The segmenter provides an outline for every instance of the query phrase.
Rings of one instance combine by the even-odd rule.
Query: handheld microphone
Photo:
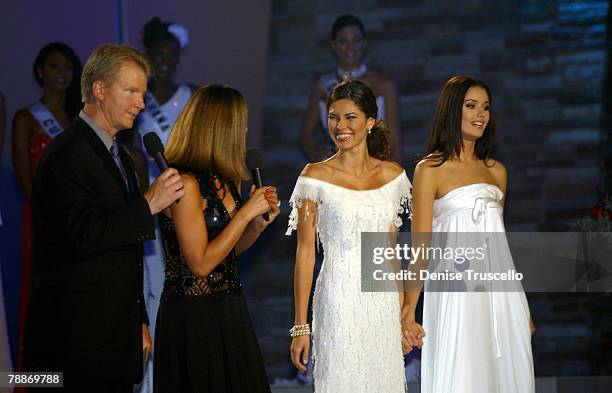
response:
[[[246,164],[247,168],[251,171],[253,181],[257,189],[263,186],[262,176],[263,160],[261,150],[255,147],[247,149],[246,156]],[[265,221],[269,221],[269,216],[268,211],[262,215]]]
[[[145,147],[148,152],[154,159],[161,172],[164,172],[169,167],[165,158],[164,153],[164,147],[158,135],[154,132],[149,132],[143,136],[143,140]],[[175,201],[178,205],[180,198]]]
[[[164,147],[158,135],[154,132],[149,132],[143,136],[143,141],[145,146],[148,152],[154,159],[161,172],[165,171],[168,167],[168,165],[164,155]]]

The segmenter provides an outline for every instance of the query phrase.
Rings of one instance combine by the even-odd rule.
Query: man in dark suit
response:
[[[64,371],[64,392],[131,392],[134,384],[142,378],[143,360],[151,346],[142,287],[143,273],[142,269],[143,241],[154,237],[153,216],[184,195],[176,169],[168,169],[153,182],[144,195],[140,195],[132,162],[129,157],[117,144],[115,137],[118,131],[132,127],[135,118],[144,107],[143,97],[152,68],[147,58],[135,49],[124,45],[104,45],[95,49],[82,70],[81,89],[84,108],[71,126],[60,135],[47,147],[39,164],[33,185],[33,211],[34,235],[32,296],[26,328],[25,357],[27,371]]]

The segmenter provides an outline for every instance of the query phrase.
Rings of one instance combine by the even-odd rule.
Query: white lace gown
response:
[[[426,333],[422,354],[422,369],[421,388],[423,393],[535,393],[535,387],[530,333],[529,326],[530,313],[524,292],[494,292],[426,292],[424,296],[423,326]],[[505,232],[500,202],[504,193],[492,184],[478,183],[457,188],[434,201],[432,232]],[[506,254],[511,263],[510,250],[506,246],[497,251]]]
[[[287,235],[297,228],[298,208],[307,200],[314,202],[316,209],[316,231],[324,252],[324,258],[314,291],[312,326],[315,392],[350,393],[404,393],[406,388],[401,340],[400,309],[398,292],[361,292],[361,232],[389,232],[392,227],[402,225],[398,214],[407,210],[410,202],[410,182],[403,172],[385,185],[377,189],[361,191],[348,189],[309,177],[299,176],[290,200],[291,210]]]

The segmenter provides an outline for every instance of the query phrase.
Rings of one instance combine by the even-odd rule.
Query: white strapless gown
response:
[[[427,335],[424,339],[422,358],[422,369],[421,388],[423,393],[535,393],[535,387],[529,323],[530,315],[524,291],[514,292],[426,292],[424,296],[423,326]],[[434,202],[432,232],[505,232],[500,202],[504,193],[492,184],[478,183],[457,188]],[[497,252],[509,253],[509,249],[505,246]]]
[[[304,176],[299,177],[290,200],[293,209],[290,215],[288,234],[297,227],[298,211],[304,200],[314,201],[317,207],[316,230],[324,251],[324,259],[314,290],[312,324],[315,392],[345,393],[404,393],[406,388],[401,340],[400,309],[398,292],[361,292],[361,232],[388,232],[392,227],[402,225],[398,214],[406,210],[410,201],[410,183],[404,172],[384,186],[372,190],[356,191]]]

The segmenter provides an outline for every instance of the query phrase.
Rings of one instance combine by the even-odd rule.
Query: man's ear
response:
[[[105,86],[104,82],[100,80],[97,80],[93,82],[92,87],[92,92],[94,97],[99,100],[103,100],[105,93]]]

